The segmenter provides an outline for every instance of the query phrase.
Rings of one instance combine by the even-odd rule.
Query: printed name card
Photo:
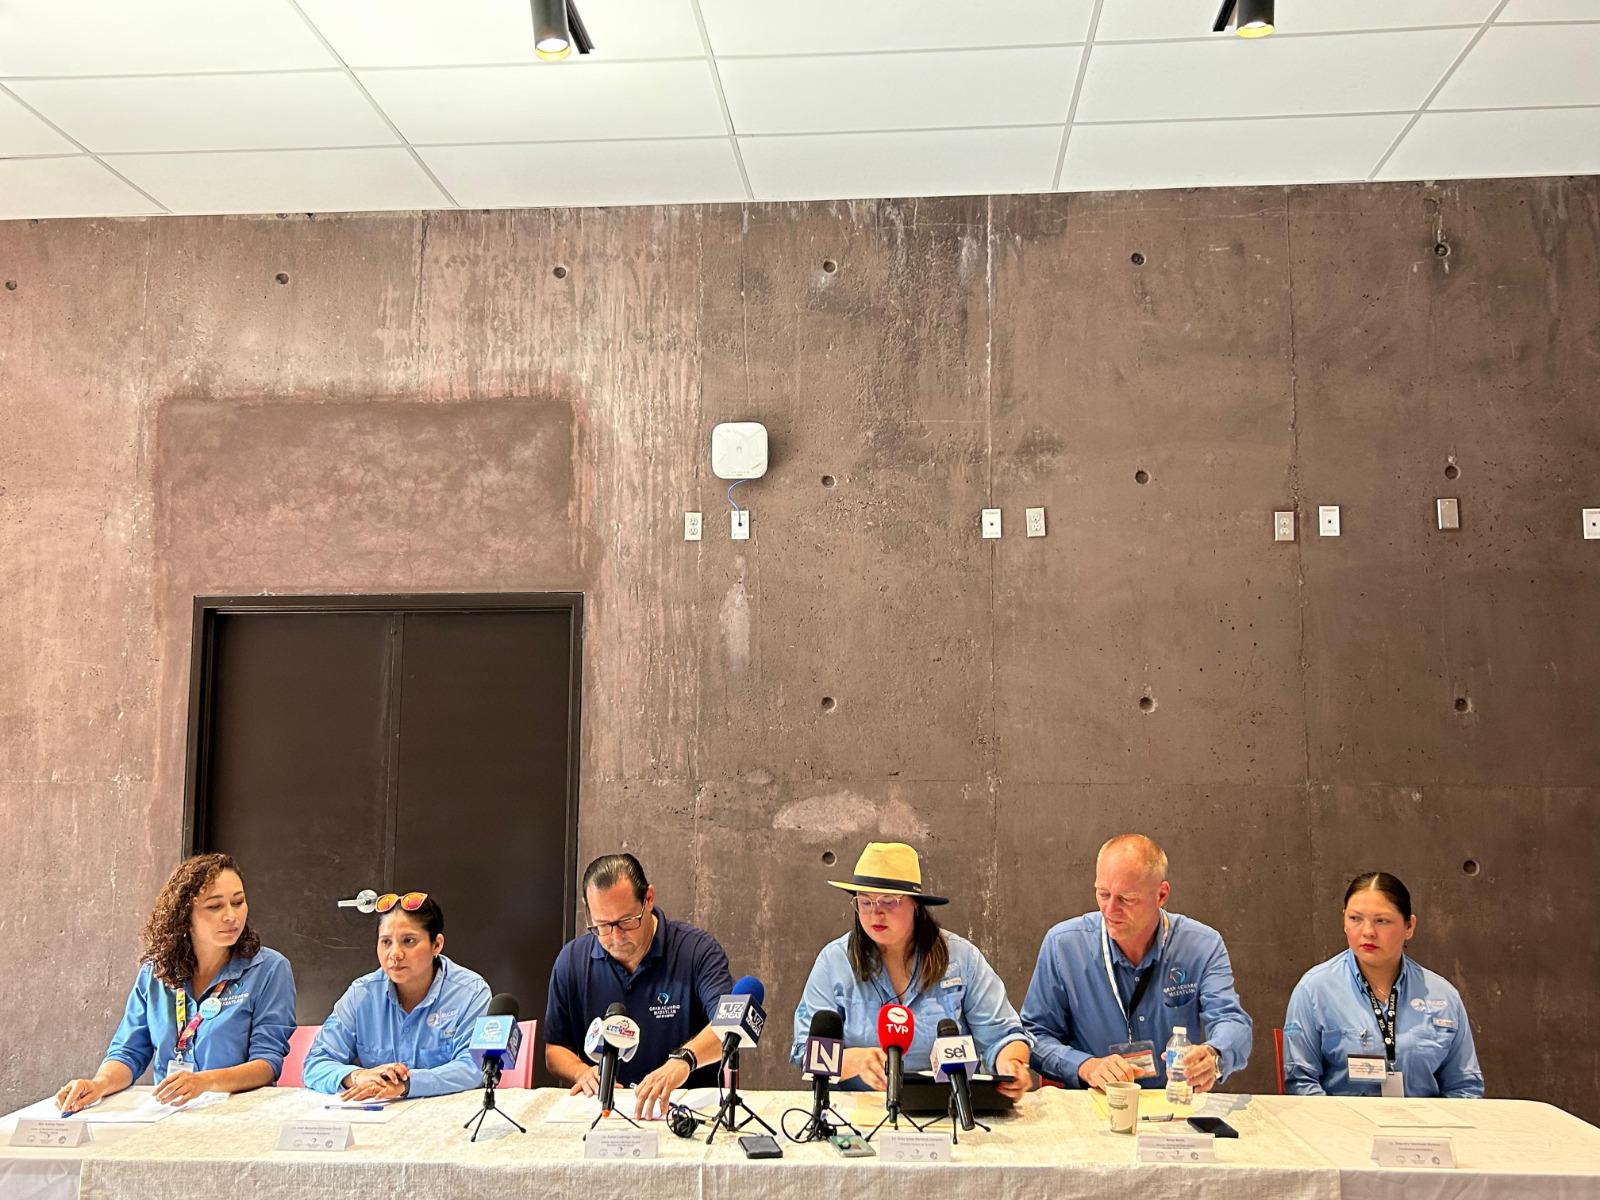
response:
[[[1193,1133],[1141,1133],[1137,1138],[1137,1162],[1168,1163],[1215,1162],[1215,1140],[1212,1135]]]
[[[355,1143],[349,1122],[333,1121],[287,1121],[281,1128],[276,1149],[294,1151],[341,1151],[347,1149]]]
[[[19,1119],[8,1143],[14,1147],[33,1147],[58,1149],[75,1147],[91,1142],[88,1124],[83,1121],[56,1119]]]
[[[1381,1166],[1453,1169],[1456,1165],[1452,1140],[1447,1136],[1402,1136],[1379,1134],[1374,1137],[1371,1158]]]
[[[612,1127],[597,1127],[589,1131],[585,1138],[584,1158],[594,1160],[608,1160],[627,1159],[640,1160],[657,1158],[659,1151],[659,1131],[652,1129],[636,1129],[630,1126],[621,1125]]]
[[[890,1131],[884,1131],[878,1135],[876,1140],[881,1160],[892,1162],[929,1163],[952,1161],[952,1146],[949,1138],[943,1135]]]

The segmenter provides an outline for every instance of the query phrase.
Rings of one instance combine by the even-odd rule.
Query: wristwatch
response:
[[[667,1055],[668,1060],[674,1059],[682,1061],[692,1074],[698,1068],[699,1064],[693,1052],[685,1047],[674,1050]]]

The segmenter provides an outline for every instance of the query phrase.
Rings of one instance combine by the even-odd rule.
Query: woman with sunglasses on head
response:
[[[55,1097],[63,1113],[77,1112],[132,1084],[153,1062],[156,1099],[179,1106],[207,1091],[234,1093],[272,1084],[280,1072],[295,1022],[295,987],[289,963],[282,954],[263,946],[248,920],[249,911],[237,864],[229,855],[214,853],[191,857],[174,870],[159,894],[143,930],[143,962],[104,1061],[92,1079],[72,1079]]]
[[[812,1015],[825,1010],[840,1012],[844,1023],[842,1087],[883,1090],[887,1085],[885,1052],[879,1048],[877,1025],[880,1011],[887,1003],[905,1007],[914,1018],[913,1041],[903,1060],[904,1071],[928,1071],[939,1021],[951,1018],[973,1042],[983,1070],[1002,1078],[998,1090],[1017,1100],[1033,1085],[1029,1068],[1030,1040],[997,975],[970,941],[943,930],[928,910],[948,900],[923,892],[919,856],[911,846],[899,843],[868,843],[849,881],[829,881],[831,886],[852,893],[850,931],[824,947],[812,969],[794,1019],[793,1063],[801,1067]]]
[[[1286,1091],[1301,1095],[1445,1097],[1481,1097],[1485,1091],[1470,1024],[1457,989],[1442,977],[1421,966],[1404,952],[1418,925],[1406,886],[1388,873],[1374,872],[1357,876],[1346,889],[1342,918],[1349,949],[1306,972],[1292,993],[1285,1022],[1283,1055]]]
[[[421,892],[384,895],[377,900],[379,969],[355,980],[335,1006],[308,1052],[302,1075],[306,1088],[339,1095],[346,1100],[383,1100],[440,1095],[478,1087],[481,1076],[468,1051],[474,1020],[486,1012],[491,990],[481,976],[443,956],[444,917],[440,903]]]

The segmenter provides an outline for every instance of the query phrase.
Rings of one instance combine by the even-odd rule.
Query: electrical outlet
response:
[[[702,540],[703,514],[699,512],[685,512],[684,517],[684,541],[698,541]]]
[[[1025,509],[1026,527],[1026,537],[1046,537],[1046,526],[1045,509],[1041,507],[1034,507]]]
[[[750,540],[750,514],[748,509],[734,510],[730,515],[731,521],[731,540]]]
[[[1437,521],[1439,530],[1454,530],[1460,528],[1460,521],[1459,502],[1457,498],[1437,498],[1436,503]]]
[[[1273,535],[1275,542],[1295,542],[1295,511],[1274,511]]]
[[[1318,510],[1319,518],[1319,534],[1324,537],[1337,537],[1341,535],[1340,512],[1339,506],[1320,506]]]
[[[1582,510],[1583,526],[1583,537],[1587,540],[1600,539],[1600,508],[1587,508]]]
[[[1002,510],[997,508],[987,508],[982,510],[981,517],[981,534],[984,539],[998,539],[1002,537]]]

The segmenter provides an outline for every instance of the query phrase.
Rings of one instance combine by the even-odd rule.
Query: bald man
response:
[[[1175,1026],[1184,1026],[1194,1046],[1185,1057],[1186,1076],[1196,1091],[1208,1091],[1248,1063],[1253,1025],[1235,990],[1230,960],[1220,935],[1208,926],[1164,909],[1170,891],[1167,856],[1149,837],[1126,833],[1108,840],[1097,855],[1095,889],[1098,910],[1056,924],[1045,936],[1020,1017],[1033,1038],[1032,1065],[1044,1075],[1067,1086],[1102,1089],[1112,1081],[1135,1081],[1148,1088],[1165,1087],[1166,1075],[1162,1054]]]

